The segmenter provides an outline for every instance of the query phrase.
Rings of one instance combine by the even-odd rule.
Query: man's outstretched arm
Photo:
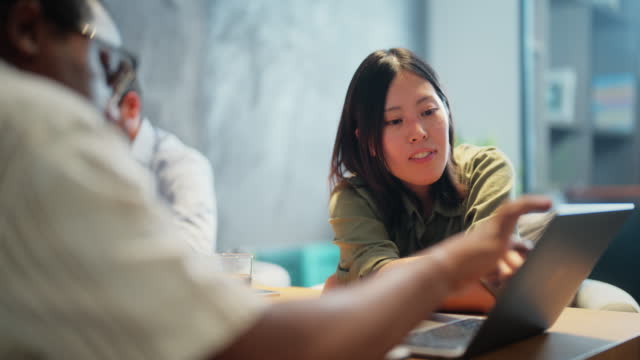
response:
[[[269,308],[253,327],[215,358],[220,359],[379,359],[396,344],[414,327],[438,307],[447,295],[493,270],[497,262],[509,248],[511,234],[519,216],[530,211],[547,209],[551,205],[547,199],[538,197],[524,197],[500,207],[495,217],[467,234],[459,234],[421,253],[421,259],[398,266],[352,286],[330,292],[321,298],[313,300],[279,304]]]

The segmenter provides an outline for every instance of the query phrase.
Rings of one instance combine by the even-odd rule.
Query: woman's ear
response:
[[[373,157],[377,156],[376,155],[376,151],[372,144],[369,148],[370,155]],[[356,129],[355,131],[355,135],[358,140],[360,140],[359,138],[360,132],[359,134],[359,129]]]

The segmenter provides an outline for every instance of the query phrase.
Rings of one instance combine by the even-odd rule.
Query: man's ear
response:
[[[28,0],[18,0],[8,13],[6,20],[6,31],[9,44],[17,52],[17,56],[22,58],[36,56],[40,51],[41,31],[47,31],[44,27],[41,5],[38,1]]]
[[[130,91],[123,96],[120,106],[120,117],[118,125],[127,135],[131,141],[135,140],[141,124],[141,99],[138,93],[134,91]]]
[[[120,107],[121,112],[121,116],[126,119],[140,118],[141,112],[141,99],[138,93],[134,91],[130,91],[123,96]]]

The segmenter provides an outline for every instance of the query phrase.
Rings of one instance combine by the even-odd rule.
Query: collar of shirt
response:
[[[436,214],[440,215],[440,219],[450,219],[464,215],[465,211],[464,205],[461,204],[456,207],[448,207],[436,198],[433,209],[426,220],[422,213],[406,195],[403,195],[403,203],[407,216],[406,218],[408,221],[404,223],[405,229],[414,235],[408,238],[407,253],[410,254],[418,250],[426,247],[432,244],[427,244],[423,238],[429,227],[434,226],[439,227],[433,222],[436,218]]]
[[[465,211],[465,207],[463,203],[455,207],[448,207],[436,198],[433,210],[427,220],[428,223],[433,219],[435,212],[446,217],[454,217],[464,215]],[[346,179],[351,185],[355,187],[358,192],[366,198],[369,199],[372,204],[374,204],[373,199],[368,192],[369,190],[364,179],[356,175],[352,175]],[[405,211],[408,216],[407,218],[410,219],[416,216],[420,221],[424,222],[423,215],[407,195],[402,194],[402,200]],[[366,187],[366,189],[360,189],[360,187]]]
[[[155,132],[153,127],[146,117],[141,121],[141,125],[137,135],[132,144],[132,152],[134,159],[146,168],[150,168],[152,162],[156,140],[155,136]]]
[[[443,204],[439,199],[435,199],[433,210],[429,216],[426,222],[428,223],[432,221],[436,213],[437,213],[445,217],[454,217],[464,215],[465,209],[462,203],[455,207],[448,207]],[[405,210],[409,218],[413,218],[414,216],[422,222],[424,222],[423,214],[415,205],[408,196],[404,195],[402,200]]]

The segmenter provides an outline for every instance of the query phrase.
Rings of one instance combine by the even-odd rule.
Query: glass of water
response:
[[[249,286],[251,285],[252,277],[253,255],[249,253],[218,253],[217,255],[221,271]]]

